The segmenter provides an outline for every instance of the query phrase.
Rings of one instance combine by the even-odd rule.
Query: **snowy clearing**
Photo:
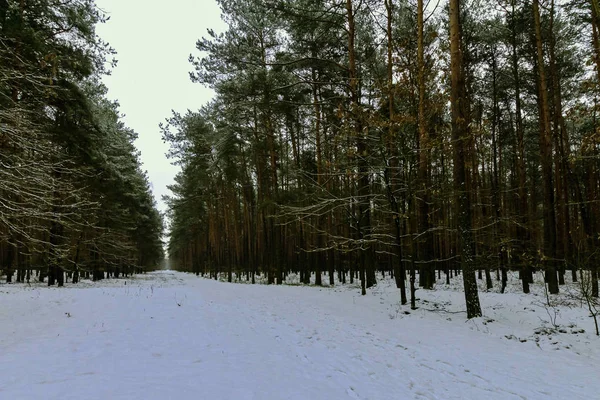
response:
[[[560,306],[557,314],[543,305],[545,299],[538,275],[531,295],[518,294],[518,284],[512,276],[508,294],[481,293],[484,317],[466,322],[459,279],[449,287],[439,283],[436,290],[417,292],[422,307],[414,312],[399,304],[397,290],[388,278],[362,297],[356,285],[330,288],[228,284],[168,270],[131,278],[50,288],[40,285],[0,285],[0,377],[0,399],[256,399],[326,399],[600,399],[600,340],[594,334],[593,321],[583,308]],[[556,328],[551,323],[556,314]]]

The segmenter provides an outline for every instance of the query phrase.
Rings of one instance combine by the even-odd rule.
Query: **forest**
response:
[[[0,377],[0,399],[177,400],[510,399],[586,400],[599,398],[600,332],[600,0],[175,0],[170,2],[121,0],[0,0]]]
[[[164,257],[162,237],[163,222],[152,195],[149,180],[142,168],[134,141],[138,134],[123,124],[118,103],[107,99],[107,90],[100,78],[113,67],[114,50],[96,35],[95,27],[107,19],[92,0],[0,0],[0,268],[9,284],[16,276],[16,282],[38,281],[62,287],[68,278],[74,283],[83,278],[96,280],[139,272],[156,266]]]
[[[170,223],[169,258],[178,270],[254,282],[257,275],[265,276],[268,283],[281,284],[291,271],[299,274],[301,282],[319,285],[359,280],[363,294],[376,283],[377,272],[394,276],[402,304],[416,305],[415,290],[432,288],[444,273],[447,280],[462,273],[468,318],[481,315],[476,279],[484,279],[488,289],[506,286],[508,271],[518,271],[524,293],[528,293],[536,271],[543,271],[548,293],[557,294],[565,280],[589,279],[593,296],[598,297],[599,191],[598,119],[600,86],[600,9],[598,0],[498,0],[433,2],[398,0],[218,0],[228,29],[221,33],[210,30],[190,49],[191,79],[214,90],[215,98],[195,111],[175,112],[160,127],[172,162],[181,167],[167,199]],[[61,205],[75,200],[61,197]]]

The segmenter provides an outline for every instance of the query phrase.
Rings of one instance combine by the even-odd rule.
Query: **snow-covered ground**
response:
[[[388,278],[362,297],[356,285],[330,288],[228,284],[177,272],[163,271],[133,278],[48,288],[38,284],[0,284],[0,399],[185,399],[230,400],[443,399],[600,399],[600,339],[594,335],[593,321],[585,310],[562,295],[559,307],[546,307],[542,284],[533,285],[533,294],[522,295],[513,276],[507,294],[481,293],[484,317],[466,321],[459,281],[448,287],[440,283],[434,291],[418,291],[421,308],[415,311],[399,304],[397,290]]]

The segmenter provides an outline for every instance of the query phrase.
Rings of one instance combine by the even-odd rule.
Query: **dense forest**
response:
[[[67,276],[75,283],[82,277],[98,280],[110,275],[116,277],[154,266],[163,259],[162,237],[163,223],[152,196],[147,175],[142,171],[138,152],[134,146],[137,134],[121,122],[117,103],[106,99],[107,88],[101,84],[101,77],[108,72],[114,51],[95,34],[95,26],[106,18],[91,0],[0,0],[0,267],[9,283],[16,274],[16,281],[47,280],[48,284],[62,286]]]
[[[169,1],[99,0],[0,0],[0,377],[0,399],[291,400],[391,399],[600,400],[600,270],[600,0],[179,0]]]
[[[164,141],[170,142],[170,159],[181,168],[168,201],[171,224],[168,251],[178,269],[215,276],[224,273],[254,281],[256,274],[266,275],[269,283],[281,283],[289,272],[298,272],[302,282],[323,285],[323,275],[333,284],[336,273],[340,281],[360,279],[363,294],[376,283],[376,270],[394,275],[403,304],[414,300],[416,288],[431,288],[441,276],[463,275],[469,317],[480,315],[476,279],[485,279],[488,289],[496,283],[503,292],[509,270],[518,271],[526,294],[536,270],[543,270],[549,293],[558,293],[566,277],[576,281],[579,269],[592,277],[594,296],[598,296],[599,193],[598,120],[600,85],[600,8],[597,0],[526,0],[424,2],[400,0],[218,0],[228,29],[222,33],[211,31],[197,42],[190,78],[215,90],[215,98],[197,111],[173,114],[162,127]]]

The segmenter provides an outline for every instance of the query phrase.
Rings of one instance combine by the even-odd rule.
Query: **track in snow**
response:
[[[0,285],[0,377],[0,399],[178,399],[243,400],[308,399],[312,400],[357,399],[594,399],[600,392],[598,377],[598,353],[578,354],[572,351],[556,351],[536,346],[533,341],[522,343],[480,330],[477,321],[464,322],[464,315],[442,315],[421,311],[406,316],[395,302],[396,291],[383,285],[365,297],[348,288],[322,289],[311,287],[240,285],[222,283],[173,272],[159,272],[133,279],[109,281],[80,288],[55,288]],[[432,296],[444,297],[442,292],[430,292]]]

